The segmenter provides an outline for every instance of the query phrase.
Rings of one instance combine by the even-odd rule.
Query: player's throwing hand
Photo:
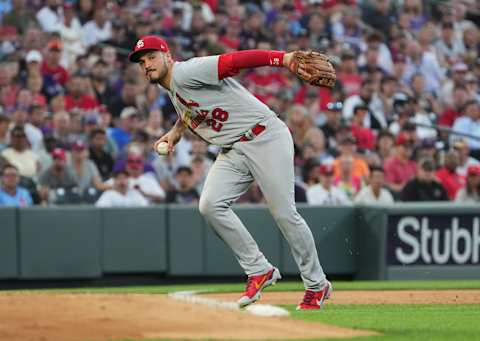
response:
[[[177,128],[177,123],[170,131],[158,139],[154,144],[154,150],[157,151],[158,149],[159,144],[166,142],[168,145],[168,154],[172,154],[174,150],[174,146],[178,143],[181,138],[183,133],[183,129],[178,127]]]

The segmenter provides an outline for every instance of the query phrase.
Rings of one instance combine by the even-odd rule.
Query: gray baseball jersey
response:
[[[233,251],[240,264],[248,275],[259,275],[268,272],[272,267],[244,225],[230,207],[233,202],[247,190],[254,179],[261,189],[271,213],[290,246],[304,282],[305,288],[317,291],[326,285],[326,278],[319,261],[313,236],[307,224],[296,210],[294,196],[293,141],[288,128],[272,111],[232,78],[218,79],[218,56],[192,58],[190,61],[174,63],[169,95],[179,115],[185,123],[201,137],[209,142],[226,148],[219,155],[210,170],[205,183],[199,204],[200,211],[207,219],[220,237]],[[260,123],[266,128],[263,132],[251,140],[238,142],[252,127]]]
[[[201,137],[210,143],[223,147],[229,147],[235,142],[248,130],[257,123],[269,117],[274,117],[275,113],[255,97],[238,82],[232,78],[218,79],[218,56],[203,57],[193,58],[187,61],[174,63],[169,95],[177,112],[184,122]]]

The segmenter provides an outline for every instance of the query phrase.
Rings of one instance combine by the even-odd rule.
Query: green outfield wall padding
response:
[[[353,232],[355,225],[355,207],[335,207],[298,205],[298,211],[305,220],[309,226],[315,239],[317,251],[322,265],[326,273],[333,274],[352,274],[356,271],[354,257],[357,252],[356,240],[353,237]],[[286,274],[298,274],[299,270],[291,254],[290,248],[286,241],[282,239],[282,263],[281,270]]]
[[[20,259],[20,277],[25,279],[70,278],[93,278],[101,276],[101,223],[100,210],[96,210],[89,207],[77,207],[47,208],[41,207],[23,208],[18,211]]]
[[[275,222],[269,212],[264,206],[242,205],[236,205],[234,210],[246,227],[257,243],[261,251],[273,265],[279,267],[281,254],[280,249],[280,232]],[[216,235],[211,227],[207,224],[206,237],[206,248],[205,250],[206,262],[205,275],[236,275],[243,276],[244,273],[230,248]]]
[[[357,272],[356,279],[369,279],[384,278],[386,269],[385,265],[386,233],[386,228],[387,220],[386,209],[381,207],[358,207],[356,211],[357,216],[356,227],[354,230],[354,234],[358,247],[358,253],[355,258]]]
[[[0,208],[0,279],[14,279],[18,277],[18,269],[17,254],[18,250],[17,247],[17,233],[16,208]]]
[[[205,263],[205,223],[196,206],[174,205],[169,205],[168,210],[168,251],[168,258],[169,262],[168,267],[168,274],[172,276],[180,275],[193,276],[199,276],[204,275]]]
[[[165,273],[167,269],[167,250],[166,227],[166,210],[164,206],[154,206],[156,207],[136,208],[106,208],[101,210],[102,222],[102,268],[104,273]]]

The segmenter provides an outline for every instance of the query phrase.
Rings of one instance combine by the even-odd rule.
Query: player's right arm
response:
[[[162,142],[167,142],[168,144],[168,153],[170,154],[174,151],[174,147],[179,141],[183,135],[184,131],[185,131],[186,127],[183,122],[180,118],[178,118],[175,124],[168,133],[167,133],[157,140],[154,144],[154,150],[157,150],[157,145]]]

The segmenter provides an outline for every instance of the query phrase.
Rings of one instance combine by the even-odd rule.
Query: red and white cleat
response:
[[[256,276],[249,276],[247,282],[245,291],[242,297],[238,301],[238,305],[242,308],[257,301],[261,296],[261,291],[267,287],[275,284],[278,279],[282,279],[280,273],[278,269],[274,267],[269,271],[265,274]]]
[[[321,290],[317,292],[310,290],[306,290],[304,296],[303,301],[297,306],[296,310],[308,310],[321,309],[322,306],[325,300],[329,298],[333,289],[331,283],[327,280],[327,285]]]

